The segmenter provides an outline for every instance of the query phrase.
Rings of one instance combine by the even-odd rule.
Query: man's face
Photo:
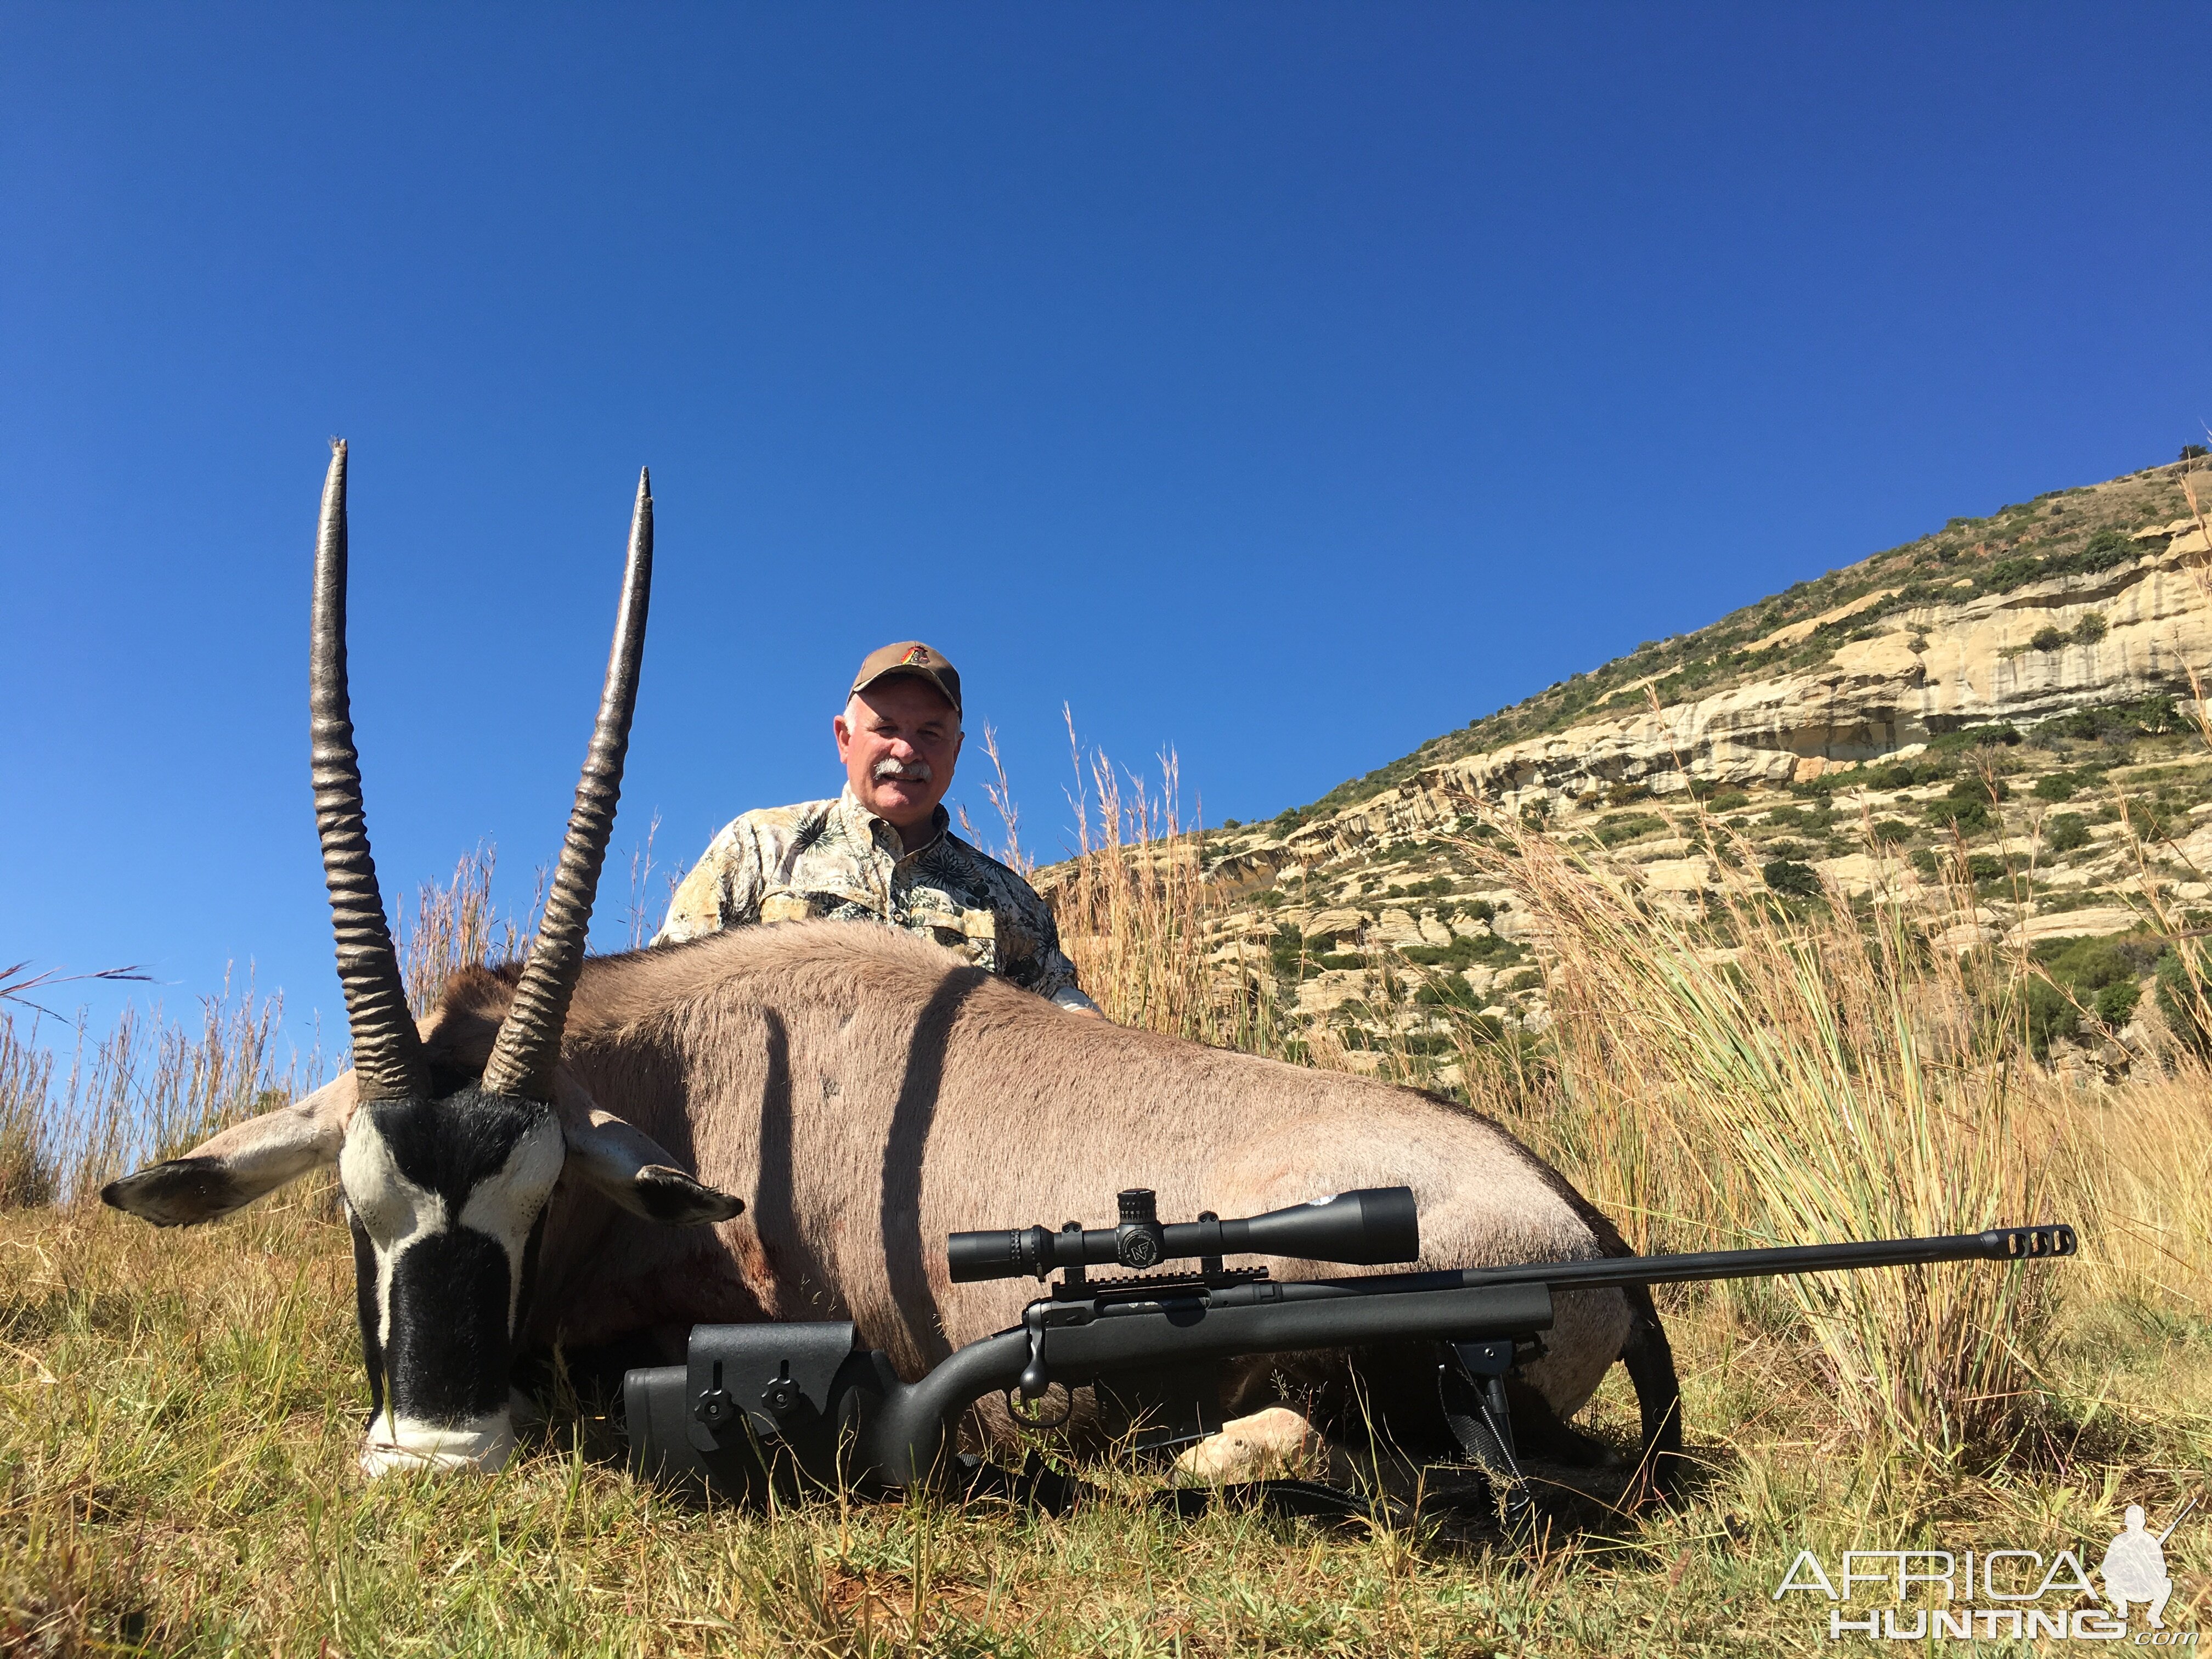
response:
[[[908,673],[881,679],[854,696],[833,724],[838,749],[852,791],[861,805],[904,833],[927,827],[950,785],[963,739],[957,714],[947,700],[929,683]]]

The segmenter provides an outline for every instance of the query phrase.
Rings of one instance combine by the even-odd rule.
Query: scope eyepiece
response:
[[[1413,1261],[1419,1255],[1418,1213],[1410,1187],[1359,1189],[1246,1218],[1161,1224],[1152,1190],[1132,1188],[1117,1195],[1118,1224],[1109,1229],[1049,1231],[1043,1227],[951,1233],[948,1241],[950,1276],[955,1283],[1030,1276],[1042,1279],[1056,1269],[1115,1265],[1142,1270],[1170,1260],[1257,1254],[1340,1264],[1368,1266]]]

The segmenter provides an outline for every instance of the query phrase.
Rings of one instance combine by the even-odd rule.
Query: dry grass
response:
[[[280,1041],[281,1000],[226,985],[219,994],[202,1000],[197,1020],[175,1021],[127,1006],[107,1033],[95,1036],[79,1018],[67,1062],[37,1042],[38,1022],[0,1013],[0,1194],[22,1194],[16,1201],[91,1203],[105,1181],[142,1164],[176,1154],[228,1123],[279,1104],[320,1082],[326,1071],[319,1052],[299,1053]]]
[[[994,775],[986,791],[1002,823],[998,856],[1040,884],[1054,909],[1063,945],[1085,989],[1115,1022],[1259,1053],[1279,1048],[1273,1007],[1259,971],[1266,953],[1212,945],[1209,928],[1220,916],[1217,896],[1203,878],[1203,835],[1182,817],[1178,760],[1171,750],[1159,756],[1158,783],[1081,744],[1067,715],[1074,784],[1067,793],[1077,830],[1076,857],[1040,877],[1020,841],[1018,811],[991,731],[984,732],[984,747]]]
[[[2045,1126],[2023,1121],[2027,1070],[2008,1017],[2008,964],[1927,945],[1918,918],[1890,903],[1856,916],[1839,894],[1802,914],[1741,886],[1723,887],[1710,915],[1646,902],[1611,873],[1542,837],[1519,832],[1510,840],[1512,873],[1545,927],[1558,1083],[1552,1099],[1516,1091],[1515,1115],[1537,1106],[1547,1141],[1588,1184],[1594,1199],[1644,1237],[1675,1247],[1732,1247],[1958,1232],[2051,1217]],[[1931,1460],[2000,1446],[2017,1431],[2063,1275],[2047,1269],[1948,1266],[1778,1281],[1823,1355],[1843,1424],[1887,1462],[1905,1446]],[[1744,1307],[1775,1297],[1775,1285],[1753,1283],[1726,1293]]]
[[[1767,1653],[1828,1649],[1817,1613],[1768,1595],[1799,1547],[2100,1547],[2130,1500],[2166,1514],[2212,1460],[2212,1081],[2194,1064],[2111,1089],[2070,1091],[2021,1059],[2008,1010],[2024,967],[1993,951],[1929,951],[1897,915],[1730,900],[1705,919],[1675,913],[1547,841],[1486,842],[1538,921],[1556,1031],[1537,1048],[1464,1028],[1451,1078],[1546,1152],[1646,1243],[1668,1247],[1966,1228],[2048,1216],[2081,1226],[2084,1258],[2031,1273],[1966,1267],[1679,1293],[1669,1310],[1698,1474],[1677,1508],[1523,1552],[1404,1533],[1352,1536],[1244,1513],[1183,1523],[1118,1498],[1057,1521],[990,1505],[813,1504],[771,1516],[690,1512],[626,1480],[604,1417],[557,1400],[550,1429],[499,1477],[427,1485],[362,1482],[351,1470],[362,1405],[345,1231],[312,1197],[282,1197],[219,1229],[161,1235],[85,1201],[94,1176],[279,1088],[272,1011],[248,999],[196,1026],[88,1041],[63,1082],[0,1024],[0,1138],[22,1125],[67,1202],[0,1212],[0,1644],[33,1652],[637,1654]],[[1087,856],[1054,894],[1087,986],[1119,1018],[1262,1050],[1281,1047],[1266,981],[1221,951],[1194,837],[1178,839],[1172,763],[1155,790],[1091,757],[1083,770]],[[504,946],[483,872],[468,867],[418,908],[410,961],[451,965]],[[2167,1547],[2179,1589],[2167,1622],[2189,1629],[2207,1607],[2208,1531],[2191,1522]],[[1434,1074],[1434,1054],[1340,1052],[1322,1043],[1316,1061]],[[1626,1435],[1634,1408],[1617,1376],[1590,1413],[1598,1431]],[[1392,1030],[1449,1013],[1409,1004],[1418,969],[1391,976]]]

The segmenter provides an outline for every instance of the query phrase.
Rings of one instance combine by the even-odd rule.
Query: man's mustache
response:
[[[876,763],[872,769],[872,778],[878,781],[894,780],[927,784],[933,780],[933,770],[927,763],[918,760],[906,763],[887,758]]]

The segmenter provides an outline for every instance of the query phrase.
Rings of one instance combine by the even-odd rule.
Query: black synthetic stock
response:
[[[1411,1188],[1403,1186],[1357,1190],[1247,1218],[1171,1224],[1161,1229],[1166,1243],[1162,1261],[1256,1254],[1350,1265],[1379,1265],[1419,1259],[1418,1214]],[[1035,1225],[1023,1230],[953,1232],[947,1240],[950,1277],[956,1282],[1046,1275],[1059,1268],[1121,1264],[1119,1229],[1054,1232]]]
[[[1477,1338],[1529,1334],[1550,1328],[1552,1297],[1540,1284],[1489,1290],[1384,1295],[1343,1302],[1301,1297],[1266,1304],[1230,1304],[1192,1295],[1172,1304],[1121,1307],[1092,1322],[1050,1331],[1048,1370],[1051,1379],[1073,1388],[1097,1377],[1243,1355],[1421,1338]],[[976,1399],[1017,1386],[1030,1357],[1028,1333],[1013,1329],[967,1346],[917,1383],[893,1393],[862,1425],[859,1463],[887,1484],[902,1486],[926,1478],[943,1449],[945,1427]]]

